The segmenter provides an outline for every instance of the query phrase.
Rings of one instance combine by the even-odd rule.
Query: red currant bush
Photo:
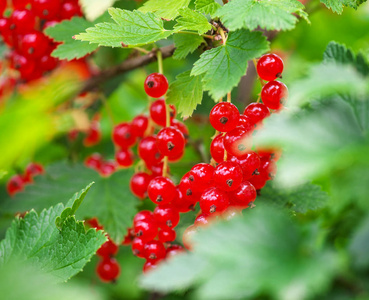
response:
[[[225,102],[221,102],[214,106],[210,113],[209,119],[211,124],[214,128],[215,129],[221,132],[227,132],[235,128],[238,124],[240,115],[238,110],[236,106],[231,103]]]
[[[261,98],[263,102],[269,109],[273,109],[277,110],[281,109],[286,101],[286,99],[288,95],[288,90],[285,84],[281,82],[277,81],[269,81],[262,89],[261,94]]]
[[[130,181],[130,188],[132,193],[137,197],[141,199],[143,199],[147,197],[147,192],[148,186],[151,180],[153,179],[151,175],[148,174],[143,172],[139,172],[139,173],[134,174]]]
[[[225,192],[215,187],[213,187],[204,191],[200,199],[200,207],[203,213],[212,214],[216,212],[219,213],[225,210],[229,205],[229,201],[228,197]]]
[[[158,132],[156,139],[156,143],[159,150],[164,156],[168,156],[169,158],[174,157],[175,157],[182,154],[184,150],[185,144],[185,140],[183,134],[177,129],[173,127],[165,127]]]
[[[172,181],[168,178],[160,176],[159,176],[151,180],[151,181],[148,187],[148,195],[151,201],[152,201],[156,204],[158,204],[162,205],[170,203],[176,196],[177,191],[175,186]]]
[[[225,162],[223,162],[218,165],[215,169],[213,178],[215,186],[225,191],[232,191],[237,189],[241,183],[243,179],[243,175],[241,167],[236,163],[229,161]]]
[[[147,95],[154,98],[158,98],[161,97],[166,94],[169,85],[168,84],[167,78],[162,74],[158,73],[151,73],[146,79],[144,84],[144,88]]]
[[[244,115],[246,115],[250,119],[253,124],[256,124],[262,121],[262,120],[270,115],[270,112],[266,105],[261,103],[251,103],[245,108]]]

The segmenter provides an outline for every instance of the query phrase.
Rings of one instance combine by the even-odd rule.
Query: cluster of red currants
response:
[[[119,246],[109,239],[100,247],[96,253],[100,257],[100,261],[97,265],[96,272],[99,278],[104,282],[113,282],[117,280],[120,274],[120,265],[114,257],[119,251]],[[101,226],[96,218],[93,218],[86,221],[90,228],[94,228],[97,230],[102,230],[104,226]]]
[[[42,165],[37,163],[30,163],[26,168],[24,174],[20,175],[21,174],[17,174],[13,176],[8,180],[7,185],[7,191],[10,196],[12,196],[19,192],[23,191],[25,185],[33,182],[33,177],[44,173],[44,169]]]
[[[14,0],[10,1],[2,0],[0,10],[0,34],[4,42],[12,51],[8,54],[9,62],[8,61],[9,69],[17,71],[17,77],[26,82],[41,78],[44,72],[48,72],[54,69],[58,66],[58,60],[50,55],[52,51],[56,48],[57,44],[47,37],[43,32],[46,28],[66,19],[70,19],[74,16],[82,16],[82,12],[77,0]],[[6,7],[8,2],[11,7]],[[10,75],[8,78],[13,77],[9,71]]]

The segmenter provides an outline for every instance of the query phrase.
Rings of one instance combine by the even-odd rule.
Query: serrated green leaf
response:
[[[320,0],[320,2],[324,4],[326,7],[330,9],[334,12],[338,14],[340,14],[343,12],[343,8],[344,6],[349,7],[353,7],[351,8],[357,9],[359,5],[367,1],[365,0]]]
[[[261,32],[251,32],[247,30],[238,30],[229,34],[226,44],[204,52],[195,63],[191,73],[192,76],[197,75],[204,74],[203,81],[204,90],[208,90],[214,100],[218,100],[232,90],[239,82],[240,78],[246,74],[247,64],[248,60],[258,57],[267,52],[269,48],[266,39]]]
[[[235,30],[245,28],[252,30],[256,29],[258,27],[268,30],[290,30],[294,28],[298,20],[297,15],[301,16],[307,19],[307,15],[304,11],[304,5],[296,0],[261,0],[257,1],[253,0],[233,0],[217,10],[215,14],[216,16],[220,17],[224,25],[231,30]]]
[[[66,207],[59,217],[57,217],[55,221],[56,226],[60,229],[67,218],[72,216],[74,215],[81,204],[87,193],[91,187],[94,183],[95,182],[91,182],[85,189],[83,189],[79,192],[75,193],[71,199],[70,199],[66,205]]]
[[[205,16],[199,13],[188,8],[184,8],[186,9],[181,9],[179,10],[180,16],[177,20],[177,24],[174,26],[174,30],[178,31],[182,30],[197,31],[200,35],[203,34],[208,31],[212,28],[210,24]]]
[[[92,52],[98,48],[98,44],[91,44],[87,42],[76,41],[73,37],[77,34],[85,30],[94,24],[82,18],[75,17],[70,20],[66,20],[53,26],[54,27],[49,27],[44,31],[48,36],[59,42],[64,42],[61,44],[59,44],[57,48],[52,52],[52,56],[56,57],[60,59],[65,59],[69,60],[82,57]]]
[[[133,173],[129,170],[121,170],[109,177],[103,178],[95,171],[78,164],[73,166],[63,163],[57,163],[46,168],[46,175],[35,177],[35,183],[26,187],[24,192],[17,194],[14,198],[6,200],[2,207],[5,212],[10,212],[14,213],[27,211],[33,208],[39,212],[44,208],[69,199],[75,190],[79,190],[87,185],[92,181],[96,182],[77,212],[77,217],[84,219],[93,217],[97,217],[99,221],[104,227],[104,229],[116,243],[120,243],[125,235],[127,230],[131,225],[133,217],[137,211],[136,207],[138,203],[137,199],[130,193],[129,186],[129,180]]]
[[[176,33],[173,38],[176,48],[174,54],[173,53],[173,58],[179,60],[183,59],[189,54],[194,52],[201,44],[205,43],[205,41],[203,37],[198,35],[186,34]]]
[[[162,20],[153,13],[143,13],[140,11],[131,11],[114,8],[110,8],[109,13],[116,23],[99,23],[94,26],[96,27],[87,28],[85,32],[74,37],[78,40],[87,41],[91,43],[96,43],[100,46],[120,47],[124,46],[131,47],[143,45],[163,39],[165,39],[173,33],[173,31],[164,29]]]
[[[320,186],[314,184],[308,183],[292,188],[276,188],[276,185],[270,182],[268,182],[266,186],[261,190],[260,194],[257,198],[257,203],[268,203],[268,205],[276,205],[282,207],[288,206],[294,211],[300,213],[305,213],[311,210],[317,210],[323,208],[328,202],[329,198],[327,193],[322,191]]]
[[[68,217],[62,225],[60,230],[56,227],[55,222],[56,218],[63,212],[64,208],[63,204],[59,204],[54,207],[42,211],[39,215],[33,210],[27,213],[23,219],[16,218],[13,222],[11,226],[7,231],[5,239],[0,244],[0,265],[6,264],[14,260],[22,260],[32,263],[39,269],[54,276],[56,282],[62,282],[67,280],[81,271],[84,266],[106,240],[106,238],[102,231],[98,231],[91,229],[86,232],[83,222],[77,222],[73,216]]]
[[[164,19],[171,20],[175,19],[179,14],[179,10],[182,8],[187,8],[190,2],[190,0],[148,0],[139,10],[145,13],[146,12],[153,12],[160,17]]]
[[[183,118],[190,117],[195,109],[196,109],[197,105],[201,104],[203,95],[202,82],[201,83],[202,76],[190,76],[191,71],[187,71],[182,73],[177,76],[175,81],[170,85],[169,90],[167,95],[167,99],[168,103],[175,104],[179,113],[180,113]]]
[[[217,9],[221,7],[221,5],[214,0],[196,0],[195,2],[195,6],[196,10],[200,12],[206,14],[210,14],[212,17],[217,10]]]
[[[162,292],[172,291],[181,288],[195,287],[196,291],[195,299],[241,299],[248,298],[252,299],[263,293],[279,299],[305,299],[325,289],[334,277],[339,265],[337,255],[324,247],[318,247],[314,241],[316,237],[313,228],[305,229],[296,225],[283,213],[273,207],[261,206],[245,212],[243,218],[235,218],[225,223],[219,223],[201,230],[193,237],[194,247],[192,253],[179,255],[158,266],[158,268],[140,278],[141,285],[148,289],[153,289]],[[304,238],[306,234],[311,235],[312,242],[308,243]],[[186,271],[192,268],[193,272]],[[296,285],[300,286],[297,291]]]

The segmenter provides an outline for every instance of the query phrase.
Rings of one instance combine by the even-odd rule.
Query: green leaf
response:
[[[257,1],[253,0],[233,0],[217,10],[215,14],[216,16],[220,17],[224,25],[231,30],[235,30],[245,28],[252,30],[256,29],[258,27],[268,30],[290,30],[294,28],[298,20],[297,15],[307,19],[307,15],[304,11],[304,5],[296,0],[261,0]]]
[[[194,287],[196,291],[194,299],[253,299],[261,294],[268,295],[278,299],[305,299],[325,290],[335,275],[339,266],[338,256],[326,248],[318,245],[315,241],[317,237],[313,227],[298,227],[287,215],[272,207],[261,205],[252,210],[247,210],[242,218],[234,218],[228,222],[217,223],[210,227],[204,228],[193,237],[194,248],[192,253],[179,255],[159,265],[158,268],[140,278],[140,282],[143,287],[161,292],[173,291],[182,288]],[[309,241],[305,236],[310,236]]]
[[[181,16],[177,19],[177,23],[174,27],[175,30],[178,31],[182,30],[197,31],[200,35],[205,33],[211,29],[212,28],[210,24],[205,16],[199,13],[188,8],[184,8],[186,9],[181,9],[179,12]]]
[[[200,12],[206,14],[210,14],[212,17],[217,10],[217,9],[221,7],[221,5],[214,0],[196,0],[195,2],[195,6],[196,10]]]
[[[210,94],[214,100],[218,100],[232,90],[239,82],[240,78],[246,74],[247,64],[248,60],[258,57],[267,52],[269,48],[266,39],[261,32],[251,32],[247,30],[239,30],[229,34],[226,44],[210,50],[206,51],[201,55],[199,60],[195,62],[191,75],[194,76],[204,74],[203,81],[204,89],[209,91]]]
[[[348,6],[353,8],[356,9],[357,9],[359,5],[367,1],[365,0],[320,0],[320,2],[324,4],[326,7],[330,9],[334,12],[338,14],[340,14],[343,12],[343,8],[344,6],[348,7]]]
[[[187,71],[182,73],[177,76],[175,81],[170,85],[169,90],[167,95],[167,99],[168,103],[175,104],[179,113],[181,113],[182,118],[190,117],[196,108],[198,104],[201,104],[203,95],[202,84],[201,80],[203,76],[190,76],[191,71]]]
[[[45,175],[36,177],[33,185],[26,186],[25,191],[16,195],[16,197],[7,199],[1,208],[5,211],[13,213],[27,211],[33,208],[39,212],[44,208],[69,199],[75,190],[79,190],[87,185],[93,180],[95,183],[77,212],[77,216],[82,219],[97,217],[99,221],[104,227],[104,229],[116,243],[120,243],[124,237],[128,228],[130,227],[134,216],[137,211],[138,200],[130,193],[129,186],[129,181],[133,171],[127,170],[121,170],[106,178],[101,177],[98,173],[93,170],[78,164],[73,166],[63,163],[58,163],[47,167]]]
[[[56,228],[55,219],[62,214],[65,208],[63,204],[59,204],[54,207],[42,211],[39,215],[33,210],[26,214],[24,218],[16,218],[6,233],[6,238],[0,244],[0,264],[3,265],[13,260],[22,260],[33,263],[39,269],[54,276],[56,281],[65,281],[80,272],[84,266],[106,240],[106,238],[102,231],[98,231],[91,229],[86,232],[83,222],[79,222],[72,216],[67,217],[61,225],[60,229]]]
[[[198,35],[187,34],[177,33],[179,34],[175,34],[173,38],[176,48],[174,53],[173,58],[179,60],[183,59],[189,54],[194,52],[201,44],[205,43],[205,41],[203,37]]]
[[[69,60],[82,57],[92,52],[98,48],[98,44],[91,44],[87,42],[76,41],[73,37],[77,34],[85,30],[94,24],[82,18],[75,17],[70,20],[66,20],[53,26],[54,27],[48,27],[45,31],[46,34],[58,42],[63,42],[52,52],[52,56],[57,57],[60,59],[65,59]]]
[[[369,251],[368,253],[369,245],[369,215],[356,230],[350,242],[349,247],[349,251],[352,257],[353,263],[356,268],[364,270],[369,267]]]
[[[190,0],[148,0],[139,10],[145,13],[146,12],[153,12],[160,17],[164,19],[171,20],[175,19],[179,14],[179,10],[182,8],[187,8],[190,2]]]
[[[60,229],[67,218],[72,216],[75,215],[75,214],[77,210],[80,206],[87,193],[91,187],[94,183],[94,182],[90,184],[84,189],[83,189],[79,192],[75,193],[73,197],[70,199],[66,205],[66,207],[59,217],[57,217],[55,222],[56,226]]]
[[[131,11],[114,8],[110,8],[109,13],[116,23],[99,23],[95,25],[95,27],[88,28],[85,33],[81,33],[74,37],[78,40],[87,41],[91,43],[96,43],[100,46],[120,47],[125,46],[131,47],[143,45],[165,39],[173,33],[173,31],[164,29],[162,20],[151,12],[146,14],[139,11]]]
[[[327,193],[322,191],[320,186],[314,184],[308,183],[292,188],[277,188],[275,184],[268,182],[266,186],[261,190],[260,194],[257,198],[256,203],[267,203],[270,205],[276,205],[282,207],[286,206],[296,212],[301,213],[305,213],[311,210],[317,210],[323,208],[328,202],[329,198]]]

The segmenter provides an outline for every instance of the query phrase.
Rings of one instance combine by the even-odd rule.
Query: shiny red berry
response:
[[[161,242],[153,240],[154,241],[147,242],[144,247],[144,255],[147,260],[154,260],[154,261],[163,259],[166,255],[166,250],[164,246]]]
[[[144,249],[145,241],[142,239],[138,237],[137,237],[133,239],[131,247],[132,249],[133,255],[138,256],[136,257],[144,258]]]
[[[277,78],[281,77],[283,70],[284,65],[282,60],[278,55],[274,54],[266,54],[261,57],[258,61],[257,66],[257,72],[260,78],[267,81],[271,81],[276,79]]]
[[[176,196],[176,192],[177,192],[176,188],[172,181],[168,178],[160,176],[159,176],[151,180],[151,181],[148,187],[148,195],[151,201],[152,201],[156,204],[158,204],[162,205],[170,203]]]
[[[12,0],[12,5],[14,9],[24,9],[27,5],[31,3],[31,0]]]
[[[189,173],[188,179],[190,183],[191,190],[195,192],[201,192],[210,186],[213,178],[214,167],[212,165],[204,163],[199,163],[192,167]]]
[[[216,212],[218,213],[223,211],[227,208],[229,204],[229,200],[228,197],[225,192],[224,192],[218,188],[214,187],[213,187],[204,191],[200,199],[200,207],[203,213],[211,214]]]
[[[262,121],[262,120],[270,115],[270,112],[268,108],[262,103],[251,103],[245,108],[244,115],[245,115],[250,118],[250,119],[253,124],[257,124],[257,123]]]
[[[256,190],[259,190],[263,188],[267,182],[269,177],[264,174],[257,174],[259,175],[255,175],[249,179],[249,182],[254,186]]]
[[[173,157],[175,157],[183,153],[183,152],[185,145],[185,140],[183,134],[177,129],[173,127],[165,127],[158,132],[156,139],[156,143],[159,150],[164,156]]]
[[[170,205],[175,208],[178,212],[183,213],[190,212],[188,211],[194,210],[194,208],[199,199],[199,196],[195,195],[188,196],[184,195],[182,191],[177,187],[177,193],[175,198],[171,201]]]
[[[145,199],[147,196],[147,192],[148,186],[150,182],[153,178],[152,176],[146,173],[142,172],[138,172],[133,175],[130,181],[130,188],[132,193],[137,197],[141,199]]]
[[[253,130],[254,128],[255,130],[255,125],[251,120],[250,118],[244,115],[240,115],[239,122],[237,127],[241,127],[246,131],[248,132]]]
[[[25,78],[31,75],[35,70],[36,66],[35,61],[31,59],[16,53],[13,54],[11,58],[11,67],[19,72],[22,78]]]
[[[166,259],[170,258],[171,257],[176,256],[176,255],[184,252],[185,251],[183,247],[179,245],[173,244],[175,245],[172,245],[166,249]]]
[[[92,121],[89,129],[87,132],[86,136],[83,140],[83,145],[86,147],[91,147],[98,144],[100,142],[101,138],[101,136],[100,125],[98,121]]]
[[[45,171],[42,165],[38,163],[30,163],[26,168],[25,173],[23,179],[26,182],[32,182],[34,176],[44,174]]]
[[[12,196],[21,191],[24,189],[24,182],[21,175],[13,175],[15,176],[11,177],[7,183],[7,191],[10,196]]]
[[[39,66],[42,70],[47,71],[51,71],[57,67],[59,60],[53,57],[48,54],[46,54],[42,56],[39,61]]]
[[[173,207],[172,207],[168,205],[163,205],[165,206],[157,206],[154,210],[154,217],[157,223],[160,228],[173,228],[178,225],[180,218],[179,212]]]
[[[159,164],[163,158],[163,156],[160,152],[156,144],[156,137],[154,136],[150,136],[143,138],[140,142],[138,146],[138,153],[140,158],[144,160],[147,164],[151,166]]]
[[[134,217],[133,222],[134,226],[137,222],[142,221],[155,222],[154,213],[148,210],[141,210],[143,211],[139,211]]]
[[[147,95],[154,98],[158,98],[164,96],[168,89],[168,82],[166,78],[163,74],[157,73],[151,73],[146,79],[144,84],[144,88]]]
[[[129,149],[122,149],[118,151],[117,151],[115,155],[115,158],[118,164],[122,167],[128,167],[132,166],[133,162],[133,152]]]
[[[61,7],[60,12],[60,17],[62,20],[66,19],[70,19],[75,16],[82,16],[82,12],[78,2],[74,1],[64,1],[64,2]]]
[[[25,34],[33,30],[35,26],[36,22],[36,19],[34,13],[29,10],[23,9],[21,10],[14,10],[10,18],[11,19],[11,23],[10,28],[12,30],[18,34]]]
[[[158,226],[155,220],[143,220],[134,223],[134,234],[138,237],[139,237],[146,242],[149,241],[153,240],[157,235],[158,231]]]
[[[117,145],[123,148],[127,148],[133,146],[136,140],[136,136],[133,133],[131,126],[131,124],[127,123],[121,123],[114,127],[113,132],[113,142]]]
[[[153,177],[161,176],[163,173],[163,168],[164,166],[163,162],[156,162],[156,164],[152,165],[147,162],[145,162],[147,167],[151,172]],[[167,172],[170,173],[169,167],[168,165]]]
[[[236,106],[231,103],[225,102],[221,102],[214,106],[211,111],[209,117],[210,122],[213,127],[217,130],[221,132],[227,132],[235,128],[238,124],[240,115],[238,110]]]
[[[262,89],[261,94],[261,98],[263,102],[269,109],[273,109],[277,110],[281,109],[286,101],[286,99],[288,95],[288,90],[285,84],[281,82],[277,81],[269,81]]]
[[[102,230],[103,228],[103,226],[99,224],[98,220],[95,216],[95,218],[93,218],[86,220],[86,222],[91,228],[95,228],[97,230]]]
[[[176,239],[176,232],[174,229],[170,228],[163,228],[161,229],[160,229],[158,234],[158,238],[161,243],[165,243],[172,242]]]
[[[166,107],[167,107],[164,100],[162,99],[158,99],[151,104],[150,109],[150,116],[153,121],[158,125],[165,127],[166,125]],[[170,111],[170,117],[171,121],[175,116],[176,112],[174,105],[169,105]]]
[[[242,208],[243,209],[248,207],[251,202],[255,201],[256,197],[257,196],[255,187],[248,181],[243,181],[237,189],[233,191],[228,194],[230,202],[230,205]]]
[[[182,122],[177,120],[178,119],[173,119],[171,122],[171,126],[175,128],[176,128],[181,131],[185,139],[188,139],[189,135],[189,131],[186,125]]]
[[[218,163],[222,162],[224,159],[224,139],[223,134],[219,134],[212,140],[210,148],[210,153],[213,159]]]
[[[58,15],[61,7],[61,1],[59,0],[33,0],[32,3],[32,10],[36,15],[42,19],[48,20],[52,20],[56,18],[57,18]]]
[[[161,260],[151,261],[153,260],[149,260],[147,261],[146,261],[143,267],[143,273],[147,273],[157,268],[158,264],[160,261]]]
[[[117,254],[119,249],[118,245],[116,245],[112,240],[111,242],[110,238],[97,250],[96,254],[101,257],[104,257],[102,258],[113,256]]]
[[[97,170],[99,170],[103,162],[103,158],[100,154],[96,153],[94,153],[86,158],[84,164],[88,167]]]
[[[259,155],[254,152],[251,151],[241,158],[233,157],[229,160],[231,161],[239,164],[242,170],[243,176],[243,180],[247,180],[249,179],[258,172],[257,169],[259,168],[260,164],[260,159]]]
[[[149,121],[148,117],[143,115],[138,115],[132,120],[131,125],[131,129],[133,134],[138,137],[144,137],[145,134],[148,127]],[[149,132],[146,134],[150,134],[153,132]]]
[[[98,171],[99,171],[100,175],[105,177],[109,176],[115,172],[117,168],[115,161],[106,161],[102,163]]]
[[[221,163],[215,168],[213,178],[215,186],[225,191],[231,191],[237,189],[241,183],[243,179],[243,176],[241,167],[236,163],[230,161],[226,161]]]
[[[109,258],[104,258],[103,260],[98,263],[96,271],[100,279],[105,282],[111,282],[117,280],[120,274],[120,266],[117,261],[113,258],[107,257]]]
[[[223,142],[225,148],[228,153],[239,158],[241,158],[245,156],[250,150],[252,145],[251,132],[245,131],[243,127],[237,127],[231,131],[226,133],[224,137]]]
[[[210,215],[207,213],[201,213],[201,214],[197,216],[194,222],[194,225],[197,226],[207,226],[209,223]]]

